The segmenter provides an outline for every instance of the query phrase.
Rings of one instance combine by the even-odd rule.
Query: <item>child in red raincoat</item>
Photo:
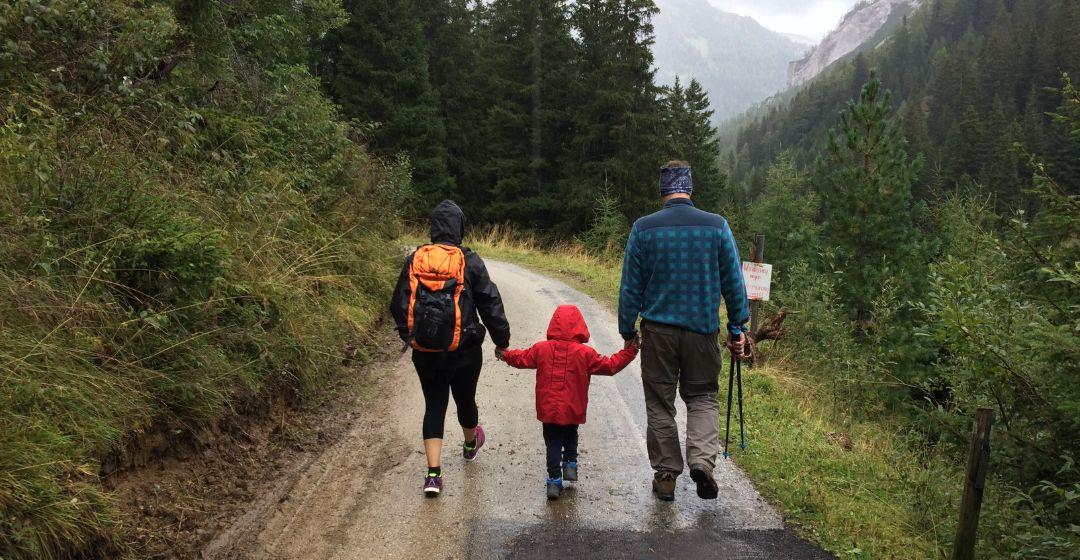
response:
[[[638,348],[632,345],[609,357],[602,356],[587,344],[591,335],[579,309],[573,305],[561,305],[555,311],[549,324],[546,341],[540,342],[525,350],[507,350],[500,357],[510,366],[521,369],[536,369],[536,401],[537,419],[543,423],[543,433],[547,449],[547,497],[551,500],[557,499],[562,492],[563,480],[577,481],[577,456],[578,426],[585,423],[591,375],[614,375],[626,367],[637,356]]]

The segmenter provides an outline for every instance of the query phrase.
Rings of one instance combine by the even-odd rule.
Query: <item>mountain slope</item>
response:
[[[788,74],[788,86],[795,86],[805,83],[819,74],[830,65],[852,53],[876,46],[898,25],[921,5],[924,0],[872,0],[859,3],[845,16],[837,28],[828,34],[821,43],[800,60],[791,62]]]
[[[781,34],[768,30],[751,18],[728,13],[715,8],[706,0],[656,0],[661,12],[654,18],[656,42],[653,48],[658,71],[657,78],[662,83],[671,83],[677,75],[685,80],[696,78],[707,90],[718,120],[731,116],[785,88],[788,62],[804,53],[807,47]]]
[[[893,104],[901,116],[910,154],[924,154],[926,161],[915,195],[925,199],[936,189],[974,181],[989,191],[1001,209],[1026,205],[1025,191],[1031,187],[1031,173],[1013,147],[1017,143],[1042,156],[1067,192],[1080,192],[1080,167],[1075,136],[1051,118],[1061,104],[1061,95],[1047,89],[1062,86],[1062,72],[1075,76],[1080,70],[1080,3],[1073,0],[1017,0],[1012,6],[991,0],[933,0],[896,28],[879,47],[840,61],[800,89],[734,124],[724,138],[730,179],[754,194],[763,189],[765,169],[783,152],[789,152],[799,165],[809,165],[825,146],[828,129],[837,126],[837,113],[855,96],[873,68],[893,94]]]

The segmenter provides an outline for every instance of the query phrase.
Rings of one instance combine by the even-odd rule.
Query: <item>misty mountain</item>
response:
[[[810,37],[798,34],[790,33],[782,33],[782,35],[790,39],[798,44],[807,46],[808,47],[812,47],[816,45],[817,41]]]
[[[821,43],[801,59],[791,63],[789,71],[788,85],[795,86],[809,81],[835,62],[856,53],[876,47],[909,15],[921,5],[924,0],[868,0],[859,3],[847,13],[837,28],[828,34]]]
[[[697,79],[708,92],[718,121],[740,112],[785,88],[789,62],[803,55],[808,47],[782,34],[767,29],[751,18],[725,12],[714,7],[706,0],[656,0],[661,12],[654,19],[656,42],[653,48],[659,82],[669,84],[678,76],[684,80]]]

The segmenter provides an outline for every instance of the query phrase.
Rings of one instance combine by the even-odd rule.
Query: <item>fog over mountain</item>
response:
[[[780,91],[786,86],[789,62],[802,57],[809,49],[808,45],[796,41],[783,34],[766,28],[753,19],[720,10],[705,0],[657,0],[661,12],[654,19],[656,38],[654,52],[659,81],[668,85],[678,76],[685,81],[696,78],[709,93],[718,120],[734,115]]]
[[[838,24],[842,17],[856,4],[858,0],[709,0],[713,5],[722,10],[751,17],[767,28],[780,32],[810,38],[814,44],[819,41]]]

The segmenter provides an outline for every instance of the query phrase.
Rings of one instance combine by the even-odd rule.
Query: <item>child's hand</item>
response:
[[[496,348],[495,350],[495,354],[496,358],[500,361],[505,361],[504,355],[507,350],[507,348]]]

